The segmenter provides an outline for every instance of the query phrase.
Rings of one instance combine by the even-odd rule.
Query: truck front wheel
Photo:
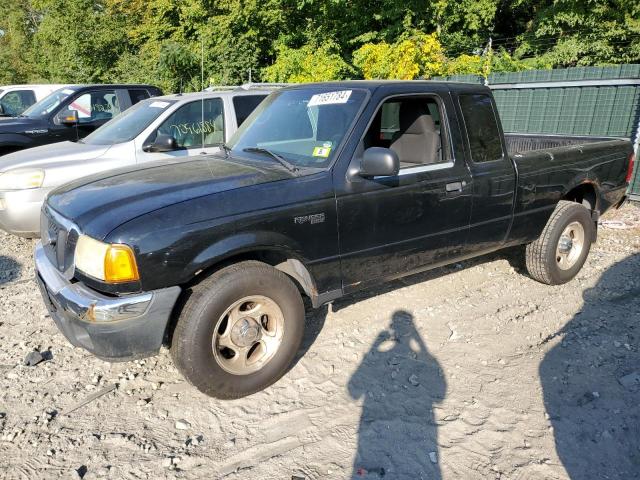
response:
[[[562,284],[571,280],[581,269],[587,258],[594,235],[594,224],[588,209],[580,204],[568,201],[560,201],[547,223],[540,237],[535,241],[526,246],[526,263],[527,269],[532,278],[546,284],[553,285]]]
[[[299,348],[303,336],[305,316],[303,302],[297,288],[287,275],[266,264],[255,261],[246,261],[223,268],[192,288],[189,296],[179,316],[172,338],[171,353],[176,366],[189,382],[207,395],[224,399],[239,398],[259,391],[274,383],[287,371]]]

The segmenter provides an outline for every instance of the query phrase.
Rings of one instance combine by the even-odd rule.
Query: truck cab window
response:
[[[443,138],[441,115],[438,103],[434,98],[416,97],[396,98],[386,101],[378,111],[363,140],[363,148],[376,147],[390,148],[395,151],[400,159],[401,169],[439,163],[447,160],[447,156],[443,148],[446,144]]]
[[[248,117],[259,104],[265,99],[267,95],[242,95],[233,97],[233,102],[236,114],[237,125],[240,126]]]
[[[459,101],[463,116],[467,134],[472,160],[477,163],[498,160],[503,157],[503,152],[497,120],[490,97],[484,94],[464,94],[459,96]]]
[[[18,115],[36,102],[34,93],[30,90],[15,90],[17,91],[8,92],[0,101],[6,115]]]
[[[76,110],[78,113],[79,123],[84,124],[108,121],[120,113],[120,109],[117,97],[114,90],[104,90],[85,93],[76,98],[68,105],[63,110],[63,112]]]
[[[135,105],[139,102],[151,97],[148,91],[144,89],[130,89],[129,92],[131,100],[131,105]]]
[[[223,103],[219,97],[202,101],[193,101],[179,108],[158,128],[157,133],[174,137],[179,148],[202,148],[204,138],[204,146],[214,146],[224,142],[224,126]]]

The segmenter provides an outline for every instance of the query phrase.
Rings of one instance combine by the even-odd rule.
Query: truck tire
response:
[[[264,263],[255,261],[245,261],[221,269],[191,289],[191,293],[180,313],[172,337],[171,352],[175,365],[188,381],[206,395],[223,399],[232,399],[250,395],[267,387],[277,381],[289,368],[300,346],[304,331],[305,313],[303,302],[298,289],[287,275]]]
[[[568,282],[580,271],[588,255],[594,235],[594,224],[589,211],[585,206],[574,202],[566,201],[560,201],[552,214],[539,238],[526,246],[526,266],[531,277],[543,283],[550,285],[556,285]]]

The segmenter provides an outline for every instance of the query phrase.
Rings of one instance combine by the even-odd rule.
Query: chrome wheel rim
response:
[[[556,261],[560,270],[567,270],[573,267],[577,262],[583,251],[585,243],[585,232],[581,223],[577,222],[572,222],[564,229],[558,241],[556,252]]]
[[[284,317],[281,310],[275,301],[265,296],[247,296],[232,304],[217,321],[212,340],[212,346],[214,357],[219,366],[229,373],[236,375],[248,375],[259,370],[272,359],[281,346],[284,330]]]

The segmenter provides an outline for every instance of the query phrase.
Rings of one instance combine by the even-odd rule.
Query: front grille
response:
[[[53,265],[69,279],[73,276],[74,256],[76,244],[79,236],[79,230],[72,222],[58,214],[45,205],[41,213],[41,234],[43,247],[46,255]]]

